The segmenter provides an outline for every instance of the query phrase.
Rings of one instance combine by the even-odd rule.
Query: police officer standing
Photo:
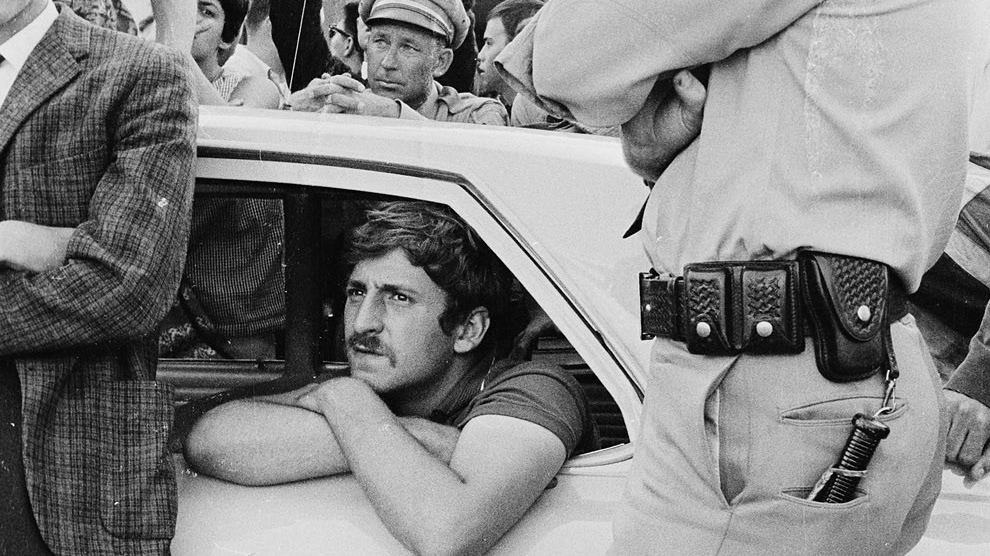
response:
[[[613,555],[904,554],[920,539],[939,490],[944,449],[938,378],[912,317],[904,312],[902,300],[942,251],[958,210],[967,154],[967,52],[972,46],[965,1],[949,9],[936,1],[806,1],[782,3],[749,0],[712,7],[691,0],[614,2],[553,0],[497,59],[516,86],[553,113],[590,125],[622,125],[625,153],[635,169],[656,182],[644,213],[641,236],[655,271],[642,279],[644,335],[656,336],[637,452],[623,504],[615,519]],[[663,124],[674,75],[678,90],[694,87],[685,69],[710,64],[703,124],[698,137],[677,154]],[[840,457],[853,430],[876,451],[864,469],[849,465]],[[826,496],[836,482],[847,485],[844,499]],[[593,35],[611,39],[588,44]]]

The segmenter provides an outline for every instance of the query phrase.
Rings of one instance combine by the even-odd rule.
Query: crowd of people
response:
[[[169,438],[174,409],[170,390],[154,380],[157,357],[273,359],[285,321],[282,201],[267,199],[192,197],[197,104],[534,128],[620,137],[626,161],[652,191],[636,227],[653,266],[640,306],[674,306],[671,316],[647,314],[654,347],[633,468],[615,523],[612,554],[905,554],[923,534],[940,487],[943,463],[955,464],[971,483],[990,472],[990,147],[967,135],[987,70],[986,42],[970,19],[930,1],[893,0],[883,5],[838,0],[779,3],[749,0],[715,9],[698,2],[533,0],[350,0],[326,6],[319,0],[150,0],[152,16],[137,22],[122,0],[10,0],[0,9],[0,417],[13,426],[0,428],[0,554],[167,554],[177,512]],[[429,202],[395,201],[368,206],[347,237],[342,335],[350,375],[321,378],[297,390],[229,402],[205,412],[183,441],[186,459],[197,471],[254,486],[352,472],[390,532],[415,553],[483,553],[517,522],[571,456],[600,446],[584,394],[572,376],[552,365],[522,361],[494,345],[507,325],[513,278],[474,231],[449,209]],[[846,470],[835,464],[853,422],[885,430],[881,449],[866,469]],[[525,344],[553,326],[536,307],[522,336]],[[839,479],[866,479],[837,502],[828,491]]]

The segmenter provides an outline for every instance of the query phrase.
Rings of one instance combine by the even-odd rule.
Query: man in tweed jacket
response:
[[[196,106],[181,57],[165,48],[85,23],[65,7],[55,8],[49,0],[4,0],[0,11],[0,123],[0,224],[40,225],[39,230],[65,229],[56,264],[40,271],[0,262],[0,412],[20,404],[20,435],[0,434],[0,455],[21,452],[22,456],[0,468],[0,484],[15,495],[0,494],[0,554],[133,555],[167,555],[176,512],[174,475],[166,444],[172,417],[172,392],[154,381],[156,359],[155,330],[176,292],[184,259],[192,197]],[[37,252],[23,241],[0,234],[0,251]],[[27,526],[20,528],[3,523],[23,518]],[[22,461],[23,475],[14,473]]]

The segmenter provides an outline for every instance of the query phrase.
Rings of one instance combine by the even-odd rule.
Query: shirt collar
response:
[[[0,46],[0,53],[4,58],[6,62],[11,64],[16,72],[19,72],[26,62],[31,53],[39,43],[58,17],[58,12],[53,3],[48,2],[45,8],[35,19]]]
[[[416,109],[420,114],[429,119],[435,120],[438,108],[437,104],[438,100],[440,85],[434,80],[427,98],[420,107]]]

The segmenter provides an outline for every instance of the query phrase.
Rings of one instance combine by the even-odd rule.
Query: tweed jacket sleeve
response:
[[[196,106],[181,57],[165,48],[89,26],[67,24],[64,12],[27,61],[0,113],[0,206],[3,219],[23,220],[49,226],[75,227],[63,265],[54,271],[37,274],[0,270],[0,356],[127,342],[152,333],[174,297],[185,257],[193,187]]]

